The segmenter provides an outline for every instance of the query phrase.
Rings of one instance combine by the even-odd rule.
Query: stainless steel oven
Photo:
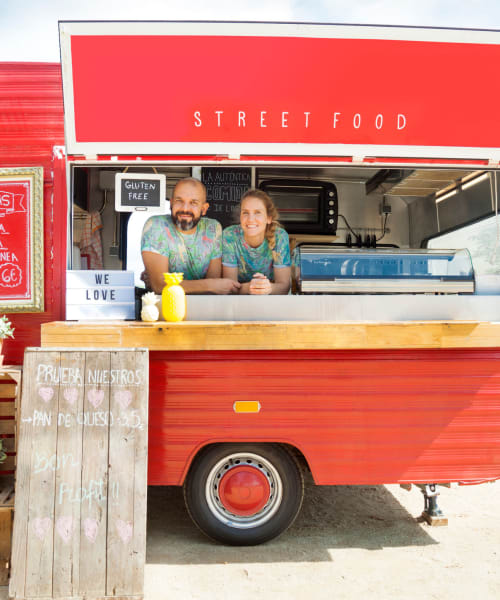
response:
[[[337,226],[338,212],[338,204],[337,191],[334,184],[328,182],[305,180],[285,179],[263,180],[258,186],[272,198],[280,214],[280,222],[288,233],[307,233],[335,235]]]

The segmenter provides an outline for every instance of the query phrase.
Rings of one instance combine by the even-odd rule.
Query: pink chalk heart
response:
[[[75,388],[68,388],[64,390],[64,397],[66,400],[70,405],[74,405],[77,400],[78,396],[78,390]]]
[[[87,395],[87,397],[90,403],[96,408],[103,402],[104,398],[104,390],[90,390]]]
[[[90,542],[94,543],[96,539],[98,531],[98,523],[96,519],[90,518],[84,518],[83,525],[84,533],[87,538]]]
[[[126,409],[130,404],[132,400],[132,393],[128,390],[123,390],[121,391],[117,391],[114,396],[116,401],[119,403],[122,409]]]
[[[48,403],[52,398],[54,394],[54,392],[53,388],[49,387],[40,387],[38,393],[42,400],[46,403]]]
[[[52,520],[48,517],[43,518],[35,518],[33,522],[33,526],[34,532],[36,536],[39,540],[43,540],[48,531],[51,526]]]
[[[131,539],[133,531],[133,527],[131,522],[126,522],[120,519],[119,518],[116,522],[117,529],[120,537],[125,544]]]
[[[70,516],[61,516],[56,521],[56,530],[59,535],[64,543],[68,543],[72,537],[73,527],[73,518]]]

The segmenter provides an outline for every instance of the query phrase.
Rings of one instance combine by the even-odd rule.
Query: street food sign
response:
[[[12,168],[0,169],[0,312],[40,312],[44,310],[43,291],[43,167],[32,167],[30,168]]]
[[[256,159],[260,156],[299,157],[384,157],[500,160],[500,120],[493,118],[497,113],[498,86],[491,77],[491,66],[500,62],[500,31],[470,30],[415,27],[364,26],[294,23],[176,22],[60,22],[60,34],[67,148],[70,155],[167,154]],[[168,64],[168,77],[157,75],[165,72]]]

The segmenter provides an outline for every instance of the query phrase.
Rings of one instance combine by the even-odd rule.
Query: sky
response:
[[[48,62],[59,61],[58,20],[214,20],[308,22],[366,24],[379,24],[500,29],[500,0],[261,0],[15,0],[0,0],[0,61],[33,61]]]

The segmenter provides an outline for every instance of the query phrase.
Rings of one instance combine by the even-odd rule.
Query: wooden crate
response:
[[[0,367],[0,437],[4,451],[7,455],[6,459],[0,466],[0,585],[7,585],[9,576],[12,538],[12,529],[14,509],[14,493],[18,428],[17,410],[18,412],[21,392],[21,379],[22,371],[21,367],[7,367]]]
[[[15,476],[16,460],[18,429],[18,421],[16,417],[21,394],[21,379],[22,371],[21,367],[0,367],[0,437],[4,450],[7,454],[7,458],[0,466],[0,476],[8,475]]]
[[[4,477],[0,479],[0,572],[0,586],[8,585],[9,576],[12,539],[12,529],[14,509],[14,479],[11,475],[10,477]]]

